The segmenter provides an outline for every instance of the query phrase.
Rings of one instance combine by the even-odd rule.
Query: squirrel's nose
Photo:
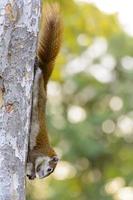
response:
[[[34,174],[30,174],[32,175],[27,175],[27,176],[30,180],[34,180],[36,177],[36,175]]]

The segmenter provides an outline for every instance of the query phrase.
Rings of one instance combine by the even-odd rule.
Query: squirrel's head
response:
[[[50,175],[54,170],[57,164],[59,159],[58,159],[57,155],[50,156],[46,155],[48,156],[41,156],[43,155],[39,156],[35,159],[34,163],[31,162],[27,163],[27,177],[32,180],[36,178],[44,178]]]
[[[36,149],[32,150],[29,154],[29,158],[27,164],[27,177],[32,180],[36,178],[40,178],[40,179],[48,176],[53,172],[57,164],[59,159],[58,159],[57,155],[54,150],[50,147],[47,147],[47,149],[45,145],[45,150]]]
[[[57,164],[58,160],[59,160],[57,156],[51,156],[53,157],[46,156],[42,156],[44,157],[38,157],[35,162],[35,173],[37,178],[43,178],[49,176],[54,170]]]

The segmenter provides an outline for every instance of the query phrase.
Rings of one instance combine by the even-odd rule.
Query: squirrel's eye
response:
[[[47,172],[51,172],[52,170],[52,168],[48,168],[47,171]]]
[[[41,165],[38,165],[36,170],[38,173],[41,169]]]

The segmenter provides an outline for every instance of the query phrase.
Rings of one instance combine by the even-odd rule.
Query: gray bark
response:
[[[32,90],[34,58],[35,58],[37,36],[38,32],[38,25],[40,13],[40,0],[0,0],[0,200],[25,200],[25,171],[27,151],[28,141],[28,135],[30,123],[31,100]]]

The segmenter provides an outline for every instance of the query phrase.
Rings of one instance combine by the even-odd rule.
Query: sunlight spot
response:
[[[99,64],[92,64],[94,65],[90,65],[92,66],[88,68],[88,72],[92,75],[99,81],[103,83],[107,83],[112,81],[116,78],[115,77],[114,73],[109,70],[110,69],[104,68],[103,67],[103,66]]]
[[[120,97],[116,96],[115,96],[113,97],[112,97],[109,103],[110,108],[114,111],[118,111],[122,109],[123,105],[123,101]]]
[[[84,121],[86,118],[86,112],[82,107],[76,106],[71,106],[70,108],[69,106],[68,113],[68,118],[71,123],[76,123]]]
[[[127,116],[121,116],[118,120],[118,126],[123,133],[124,134],[126,135],[127,133],[127,135],[132,134],[133,130],[133,120]]]
[[[105,38],[101,37],[98,37],[94,39],[93,44],[89,47],[88,51],[88,55],[92,58],[94,58],[92,59],[96,58],[100,57],[106,53],[108,46],[108,44]]]
[[[128,56],[124,56],[126,57],[123,57],[121,61],[122,65],[123,68],[127,70],[133,70],[133,57]]]
[[[133,187],[123,187],[125,188],[121,188],[119,192],[118,191],[117,200],[133,200]]]
[[[105,54],[101,59],[101,65],[106,68],[110,69],[108,70],[113,70],[116,64],[116,62],[113,56],[109,54]]]
[[[89,66],[91,66],[93,62],[93,59],[98,58],[99,58],[105,54],[107,50],[108,46],[106,39],[102,37],[98,37],[96,38],[95,38],[92,44],[92,45],[85,50],[80,56],[75,58],[69,62],[66,66],[63,71],[63,74],[66,78],[66,74],[71,75],[85,71],[87,71]],[[103,70],[104,70],[103,74],[104,72],[104,78],[101,78],[104,79],[107,77],[108,78],[106,79],[111,79],[112,81],[112,76],[109,78],[108,77],[110,76],[109,73],[110,73],[109,70],[110,70],[109,67],[105,66]],[[105,65],[105,62],[110,65],[114,64],[113,63],[113,59],[109,58],[109,57],[107,58],[105,57],[106,60],[103,61]],[[105,76],[105,70],[107,72]],[[102,66],[101,64],[101,68],[103,68]],[[106,83],[107,82],[109,81],[105,81]],[[108,63],[109,61],[110,63],[110,64]],[[100,72],[99,75],[101,74]],[[108,75],[107,74],[108,72]]]
[[[81,56],[76,58],[72,60],[67,64],[65,69],[64,72],[64,76],[66,76],[66,72],[69,76],[70,75],[74,74],[84,71],[86,67],[90,62],[89,58],[88,61],[83,55],[83,53]]]
[[[121,177],[117,177],[107,183],[105,186],[105,191],[109,194],[113,194],[119,191],[125,184],[125,180]]]
[[[115,123],[111,120],[107,120],[103,122],[102,126],[102,130],[106,133],[110,134],[110,133],[114,132],[115,128]]]
[[[73,178],[76,174],[76,169],[69,163],[65,161],[60,161],[57,166],[53,175],[55,179],[60,180],[69,179]]]

